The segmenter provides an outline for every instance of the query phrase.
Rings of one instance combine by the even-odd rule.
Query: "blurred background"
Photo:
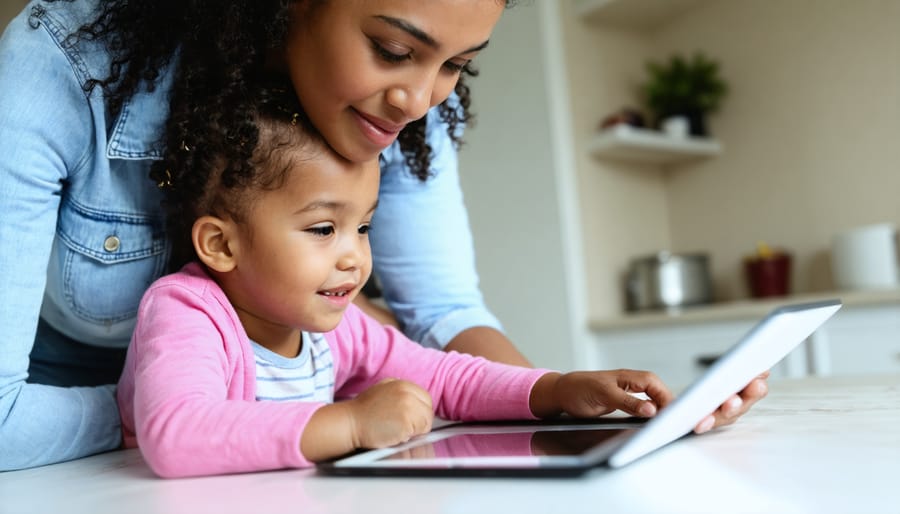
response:
[[[896,281],[896,226],[900,221],[900,30],[900,2],[889,0],[562,0],[519,3],[504,14],[487,50],[476,60],[482,73],[473,86],[478,119],[461,154],[462,178],[476,239],[482,283],[489,302],[525,352],[541,365],[564,367],[644,367],[654,370],[676,386],[688,383],[775,305],[840,296],[846,307],[775,371],[775,377],[900,371],[900,301]],[[651,136],[654,122],[642,94],[648,61],[665,62],[674,54],[689,56],[699,52],[717,63],[728,90],[717,111],[707,116],[708,146],[673,145],[671,139],[646,144],[612,138],[599,127],[606,118],[626,107],[642,112]],[[663,251],[706,254],[712,294],[706,305],[632,313],[627,310],[626,280],[633,259]],[[872,287],[843,287],[836,284],[832,251],[839,236],[875,224],[893,227],[886,279]],[[787,295],[753,298],[744,262],[759,257],[761,247],[792,255]]]

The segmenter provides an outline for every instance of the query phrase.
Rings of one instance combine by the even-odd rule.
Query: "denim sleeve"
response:
[[[376,274],[381,284],[385,300],[397,318],[407,336],[427,347],[442,348],[461,332],[477,325],[503,330],[498,320],[486,307],[479,286],[472,238],[459,180],[456,150],[437,114],[437,108],[429,112],[427,139],[432,149],[432,175],[424,182],[410,173],[396,143],[383,153],[381,190],[370,237]]]
[[[0,325],[4,332],[0,342],[0,471],[30,467],[71,459],[118,447],[121,440],[119,418],[112,386],[92,388],[64,388],[26,383],[30,352],[34,341],[46,278],[46,273],[63,185],[70,174],[85,166],[93,149],[93,116],[86,96],[75,75],[73,66],[51,35],[53,27],[30,28],[26,12],[13,20],[0,41],[0,219]]]

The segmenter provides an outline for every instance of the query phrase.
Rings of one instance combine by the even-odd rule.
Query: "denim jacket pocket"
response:
[[[163,274],[168,253],[163,223],[161,217],[105,212],[86,208],[64,199],[59,216],[58,237],[63,244],[58,248],[62,266],[62,281],[65,300],[72,313],[90,322],[109,324],[135,317],[142,296],[151,283]]]

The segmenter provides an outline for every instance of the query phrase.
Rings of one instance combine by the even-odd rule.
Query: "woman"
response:
[[[71,459],[120,447],[121,432],[112,385],[118,379],[141,293],[166,270],[168,254],[158,186],[166,186],[167,168],[203,156],[203,149],[191,146],[192,132],[212,120],[234,152],[232,160],[248,160],[257,136],[240,97],[247,76],[266,70],[282,70],[289,75],[312,123],[339,154],[352,161],[370,158],[382,151],[382,184],[372,240],[375,268],[391,310],[408,335],[422,344],[473,353],[504,362],[528,363],[502,333],[498,322],[485,308],[477,285],[471,239],[457,179],[455,145],[468,115],[468,90],[459,79],[485,45],[505,6],[500,0],[341,0],[288,0],[212,2],[100,0],[34,1],[9,25],[0,43],[0,182],[3,221],[0,228],[0,325],[8,329],[0,346],[0,470],[19,469]],[[697,428],[732,422],[765,393],[765,380],[758,380]]]

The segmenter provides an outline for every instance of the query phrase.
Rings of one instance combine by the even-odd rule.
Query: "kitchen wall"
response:
[[[671,238],[686,247],[714,248],[717,273],[725,277],[735,276],[741,255],[751,249],[754,241],[761,239],[788,246],[797,258],[795,289],[802,292],[832,288],[827,257],[830,238],[837,232],[863,224],[885,221],[900,222],[900,2],[889,0],[865,0],[850,2],[839,0],[768,0],[761,2],[709,2],[660,33],[654,42],[656,48],[703,48],[720,59],[733,90],[720,117],[714,119],[716,135],[727,145],[725,154],[698,171],[670,175],[668,183]],[[722,293],[741,295],[741,289],[733,285]]]
[[[481,75],[471,82],[476,123],[466,130],[466,144],[460,152],[460,173],[476,247],[477,263],[485,299],[521,351],[537,365],[567,370],[584,361],[587,334],[582,256],[580,246],[577,196],[570,171],[574,166],[566,160],[571,155],[563,51],[559,30],[559,13],[554,2],[522,2],[504,14],[491,37],[490,46],[476,60]]]
[[[693,2],[686,11],[655,28],[632,30],[585,22],[574,14],[571,0],[562,4],[571,96],[585,251],[590,289],[589,308],[592,317],[609,317],[621,314],[621,277],[631,256],[666,248],[679,251],[710,250],[719,300],[746,297],[739,263],[759,240],[788,248],[795,256],[794,290],[799,293],[832,289],[827,251],[833,234],[858,225],[886,221],[900,224],[900,29],[900,3],[892,0],[717,0]],[[645,78],[643,63],[648,58],[662,59],[677,51],[687,54],[699,49],[721,61],[731,91],[720,112],[710,119],[711,131],[724,145],[723,155],[700,163],[662,170],[600,162],[588,156],[587,141],[601,117],[620,107],[637,103],[636,88]]]
[[[622,107],[635,105],[635,84],[631,77],[639,77],[644,59],[650,54],[650,44],[642,33],[593,25],[575,15],[571,1],[563,0],[560,4],[569,83],[568,101],[570,105],[575,165],[573,171],[579,192],[580,216],[585,259],[584,276],[588,285],[588,310],[591,317],[610,317],[620,314],[623,299],[621,275],[624,265],[631,256],[651,252],[671,246],[668,225],[668,197],[663,176],[656,167],[631,165],[598,161],[589,154],[588,145],[602,118],[607,114]]]

